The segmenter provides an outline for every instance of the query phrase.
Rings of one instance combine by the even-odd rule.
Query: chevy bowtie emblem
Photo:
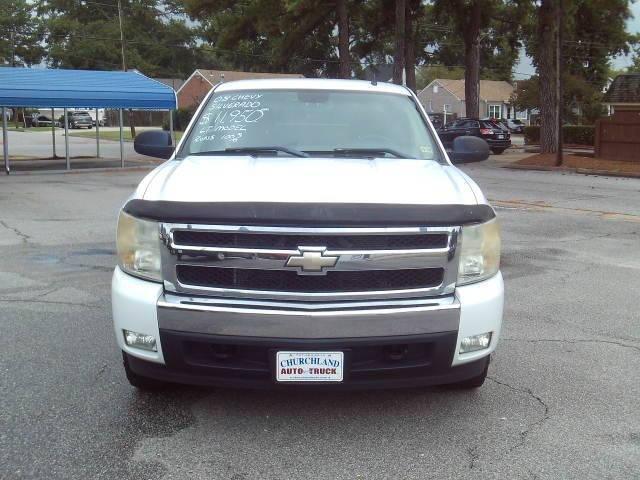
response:
[[[326,273],[326,269],[335,266],[339,257],[337,256],[325,256],[326,247],[298,247],[299,255],[290,256],[287,261],[286,266],[297,268],[299,274],[319,274]]]

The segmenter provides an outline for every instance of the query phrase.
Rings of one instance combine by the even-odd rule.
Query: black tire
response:
[[[505,149],[503,148],[496,148],[492,149],[492,151],[494,154],[499,155],[503,153]]]
[[[129,365],[127,354],[123,352],[123,364],[126,376],[131,386],[132,386],[140,390],[145,390],[149,391],[160,390],[166,388],[170,385],[166,382],[147,377],[141,376],[132,371]]]
[[[450,388],[467,390],[474,389],[481,387],[485,381],[487,376],[490,360],[488,357],[485,367],[480,375],[471,378],[463,381],[452,384],[450,384]]]
[[[90,124],[90,126],[88,126],[88,129],[92,129],[93,128]]]

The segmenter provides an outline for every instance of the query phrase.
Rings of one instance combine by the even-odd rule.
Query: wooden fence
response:
[[[595,134],[595,153],[596,157],[605,159],[640,162],[640,106],[635,110],[617,110],[613,116],[599,119],[596,123]]]

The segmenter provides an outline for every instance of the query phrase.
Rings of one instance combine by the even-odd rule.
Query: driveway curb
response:
[[[587,175],[593,175],[614,177],[627,178],[640,178],[640,174],[613,172],[605,170],[595,170],[580,168],[560,167],[525,165],[504,165],[500,167],[502,168],[517,170],[546,171],[565,172]]]

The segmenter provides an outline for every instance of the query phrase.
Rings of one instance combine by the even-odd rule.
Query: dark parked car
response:
[[[68,112],[68,127],[72,129],[87,128],[92,129],[94,124],[92,117],[85,111],[74,111],[72,112]],[[64,114],[60,119],[60,124],[64,126]]]
[[[501,154],[503,151],[511,146],[510,133],[509,131],[495,122],[490,120],[478,120],[466,118],[459,118],[438,130],[439,136],[446,149],[452,148],[454,139],[460,136],[475,136],[483,139],[488,143],[491,150],[494,154]]]
[[[443,124],[442,115],[440,114],[435,114],[429,113],[428,116],[431,122],[435,129],[439,129],[442,128]]]
[[[47,115],[37,114],[32,115],[31,124],[34,127],[41,127],[52,126],[52,122],[55,126],[59,126],[58,122],[56,122],[52,121],[51,117],[45,116]]]

